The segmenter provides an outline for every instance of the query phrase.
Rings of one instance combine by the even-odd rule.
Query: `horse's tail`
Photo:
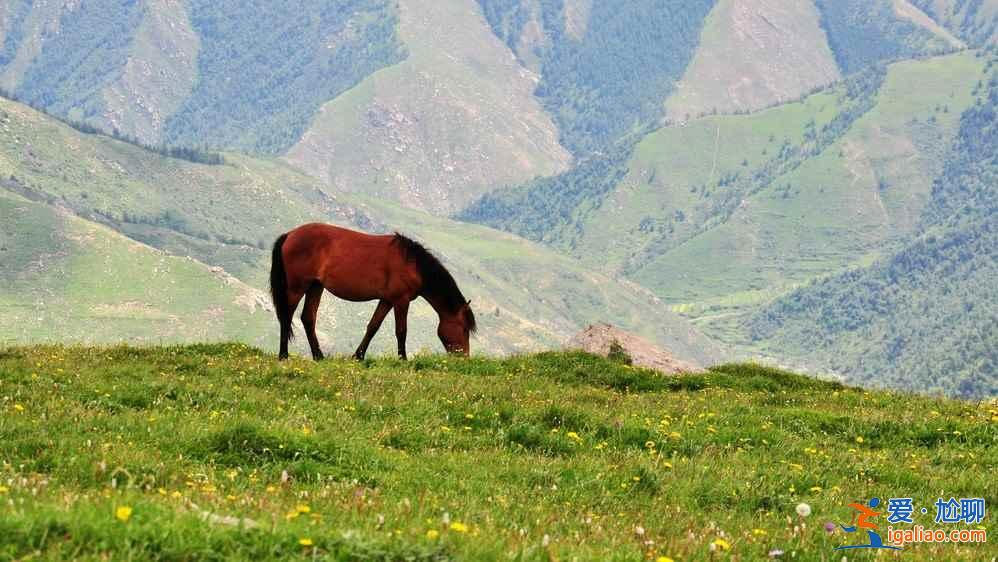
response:
[[[288,285],[282,250],[288,234],[286,233],[278,237],[273,245],[272,256],[272,264],[270,274],[270,289],[275,311],[281,327],[282,331],[286,330],[289,335],[289,339],[294,337],[292,325],[293,311],[289,308],[288,295]]]

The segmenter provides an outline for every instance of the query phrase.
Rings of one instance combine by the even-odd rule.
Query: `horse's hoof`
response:
[[[320,361],[324,360],[324,355],[322,355],[321,353],[317,355],[313,355],[313,360],[316,361]]]

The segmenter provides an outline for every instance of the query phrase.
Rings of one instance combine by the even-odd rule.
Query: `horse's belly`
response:
[[[341,299],[354,302],[362,302],[379,299],[381,298],[381,296],[368,292],[356,291],[352,291],[348,289],[338,288],[328,290],[335,296]]]

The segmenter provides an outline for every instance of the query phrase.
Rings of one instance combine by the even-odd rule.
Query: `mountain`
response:
[[[348,89],[369,73],[404,58],[403,48],[395,38],[396,13],[390,3],[376,0],[348,0],[332,5],[320,2],[272,3],[160,0],[141,2],[102,0],[68,2],[7,1],[0,66],[5,66],[0,86],[30,103],[55,114],[134,136],[147,143],[161,142],[222,147],[268,153],[285,151],[301,134],[320,103]]]
[[[910,0],[911,4],[916,6],[934,21],[948,29],[970,45],[981,47],[998,45],[998,0]]]
[[[825,86],[840,79],[841,73],[821,23],[821,14],[813,2],[806,0],[766,0],[750,2],[731,0],[719,0],[709,15],[701,34],[699,47],[673,93],[666,99],[665,118],[674,122],[687,121],[691,118],[713,112],[727,113],[756,110],[778,103],[794,100],[813,89]]]
[[[200,164],[168,156],[98,134],[86,134],[19,103],[0,99],[0,193],[4,194],[3,264],[17,282],[0,290],[0,316],[19,320],[3,324],[0,340],[22,342],[37,338],[100,341],[134,337],[147,341],[228,338],[259,344],[274,339],[274,320],[262,292],[266,287],[270,243],[282,232],[301,223],[320,220],[380,233],[399,229],[427,243],[453,271],[478,312],[482,333],[473,345],[486,352],[525,351],[557,346],[585,325],[608,317],[683,356],[708,364],[719,357],[719,348],[640,287],[592,271],[571,259],[514,236],[395,206],[389,202],[331,193],[326,186],[280,162],[225,152],[222,164]],[[320,339],[335,352],[353,351],[373,308],[327,298],[320,313]],[[412,347],[437,349],[434,314],[427,304],[411,309]],[[39,237],[34,219],[10,220],[25,212],[93,234],[54,233]],[[37,284],[48,298],[38,302],[49,313],[33,315],[23,305]],[[152,323],[135,332],[126,327],[149,317],[175,318],[172,328],[159,330]],[[228,328],[212,333],[206,327],[183,331],[212,313]],[[378,338],[377,351],[393,349],[388,329]],[[50,321],[60,309],[77,320],[69,324]],[[121,324],[102,323],[103,311],[121,318]],[[79,287],[63,287],[61,279],[78,280]],[[44,256],[62,256],[57,268]],[[654,325],[644,321],[649,313],[661,320]],[[126,257],[133,251],[143,258],[138,263]],[[166,295],[158,290],[162,282],[172,288]]]
[[[998,350],[995,346],[998,311],[994,282],[998,275],[998,105],[998,75],[992,74],[988,83],[980,88],[978,101],[961,119],[959,134],[948,155],[943,172],[936,180],[916,237],[896,252],[870,266],[820,280],[780,299],[752,315],[747,322],[753,337],[772,349],[825,366],[858,381],[875,380],[894,387],[937,391],[968,397],[998,395],[998,382],[990,375],[998,371]]]
[[[97,0],[80,3],[13,1],[0,9],[0,88],[52,114],[130,136],[144,143],[219,148],[266,155],[287,155],[289,161],[342,190],[388,197],[414,208],[452,213],[497,183],[516,183],[566,170],[572,158],[559,143],[557,129],[533,95],[536,75],[517,64],[509,50],[491,32],[473,0],[403,1],[372,0],[310,1],[292,3],[179,0],[132,2]]]
[[[805,99],[747,115],[709,116],[682,126],[664,127],[644,137],[624,163],[603,165],[606,182],[578,181],[571,173],[489,196],[461,216],[525,235],[623,273],[676,303],[710,302],[765,287],[793,284],[863,258],[889,241],[910,234],[947,155],[946,148],[956,134],[961,112],[973,103],[973,85],[984,76],[984,60],[970,52],[945,57],[898,63],[884,70],[871,70]],[[575,211],[566,213],[566,197],[576,193]]]
[[[408,57],[397,65],[378,71],[344,94],[323,105],[300,140],[287,152],[288,161],[326,180],[338,191],[362,193],[400,202],[407,207],[450,214],[499,184],[512,184],[566,170],[572,157],[559,143],[557,128],[533,94],[538,75],[518,65],[505,45],[493,36],[472,0],[404,0],[399,3],[399,37],[408,48]]]
[[[762,314],[759,308],[814,280],[887,257],[917,235],[937,180],[968,168],[966,159],[952,160],[960,147],[961,114],[974,109],[981,82],[988,80],[993,57],[966,51],[956,54],[895,63],[884,69],[875,67],[798,101],[748,114],[706,116],[682,125],[663,127],[643,137],[631,151],[586,162],[566,174],[490,194],[466,209],[460,217],[526,236],[622,275],[650,289],[710,335],[748,352],[796,365],[851,374],[851,380],[974,395],[993,394],[993,369],[980,359],[994,345],[994,335],[980,329],[988,320],[981,315],[963,316],[957,329],[941,320],[922,327],[919,338],[938,338],[947,332],[972,350],[950,351],[963,359],[936,361],[932,377],[912,374],[909,366],[926,364],[915,337],[891,355],[883,345],[868,350],[861,332],[850,338],[838,331],[825,335],[821,347],[804,334],[814,334],[806,324],[787,325],[794,334],[770,339],[746,315]],[[976,289],[957,291],[950,299],[918,302],[944,316],[984,302],[995,288],[981,262],[992,258],[977,235],[975,244],[957,254],[974,273]],[[803,319],[832,322],[856,312],[825,292],[816,292],[793,308]],[[901,337],[903,321],[876,320],[882,337]],[[928,276],[922,283],[944,292],[947,285]],[[870,305],[868,300],[857,300],[852,307]],[[977,309],[987,316],[989,306]]]

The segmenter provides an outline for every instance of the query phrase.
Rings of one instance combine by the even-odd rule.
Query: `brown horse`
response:
[[[306,298],[301,317],[314,360],[323,359],[315,331],[317,312],[324,289],[342,299],[355,302],[379,300],[362,341],[354,354],[357,359],[363,359],[370,343],[388,312],[394,308],[398,355],[406,359],[406,327],[409,302],[420,296],[426,299],[439,316],[438,336],[448,352],[469,355],[469,335],[477,329],[474,314],[451,275],[435,256],[418,243],[402,235],[371,235],[329,225],[313,223],[301,226],[277,238],[273,247],[270,280],[272,296],[280,326],[280,359],[288,358],[288,341],[293,337],[292,326],[293,315],[301,299]]]

